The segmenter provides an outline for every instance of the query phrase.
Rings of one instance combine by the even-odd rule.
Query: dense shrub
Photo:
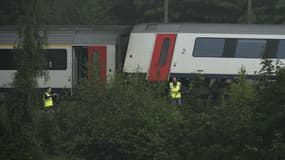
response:
[[[71,97],[63,97],[55,112],[41,112],[38,101],[30,101],[31,106],[26,111],[26,99],[20,96],[15,99],[9,98],[6,103],[1,103],[0,108],[0,147],[1,151],[0,159],[72,159],[76,160],[129,159],[169,159],[173,160],[190,159],[199,159],[203,160],[210,159],[265,159],[285,159],[284,153],[285,145],[284,141],[285,135],[284,123],[285,117],[285,94],[284,90],[285,84],[285,70],[281,67],[277,67],[273,72],[270,65],[265,67],[260,79],[256,81],[248,81],[244,71],[231,85],[225,94],[220,94],[216,100],[202,96],[199,89],[203,84],[199,78],[192,83],[190,94],[184,97],[184,104],[182,108],[170,104],[165,92],[166,83],[151,83],[134,77],[126,79],[119,75],[110,83],[94,80],[82,82],[79,95]],[[12,99],[14,103],[9,103]]]
[[[161,92],[161,84],[151,84],[141,80],[133,79],[125,80],[117,78],[110,85],[103,82],[89,82],[82,88],[80,97],[73,100],[66,101],[59,106],[59,111],[57,119],[61,130],[62,142],[64,150],[71,155],[88,159],[167,159],[175,153],[173,144],[169,144],[173,131],[171,130],[180,122],[181,116],[175,106],[170,105]]]

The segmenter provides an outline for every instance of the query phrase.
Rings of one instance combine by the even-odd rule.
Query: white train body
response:
[[[172,75],[183,78],[190,77],[200,74],[214,78],[223,77],[231,78],[239,73],[243,67],[249,76],[255,76],[260,71],[261,67],[260,63],[264,54],[269,55],[269,58],[278,59],[284,63],[285,53],[285,26],[271,25],[248,25],[226,24],[142,24],[134,27],[130,35],[129,44],[125,60],[124,71],[128,73],[140,73],[145,74],[146,78],[151,81],[157,81],[166,80]]]
[[[123,61],[122,54],[123,50],[121,44],[122,34],[128,33],[128,27],[124,26],[49,26],[46,28],[47,34],[47,40],[48,44],[44,49],[46,52],[48,79],[42,77],[38,79],[39,88],[45,88],[49,86],[57,90],[65,89],[73,92],[73,89],[77,87],[81,79],[85,78],[92,79],[96,76],[98,80],[110,80],[115,74],[117,66],[122,66]],[[16,66],[14,60],[13,51],[19,40],[17,32],[15,27],[5,26],[0,28],[0,90],[4,92],[12,88],[11,84],[15,73]],[[95,63],[99,63],[100,66],[94,66]],[[97,71],[99,75],[92,75]]]
[[[150,81],[163,81],[168,80],[169,76],[176,76],[182,78],[190,78],[194,76],[202,74],[208,77],[217,78],[232,78],[237,75],[242,68],[246,69],[248,76],[256,76],[261,68],[260,62],[264,55],[275,60],[278,59],[285,64],[285,26],[279,25],[249,25],[227,24],[143,24],[134,26],[129,35],[129,26],[47,26],[48,47],[44,48],[48,51],[46,55],[49,77],[46,81],[43,77],[38,79],[39,87],[44,89],[48,86],[58,89],[69,89],[72,93],[74,88],[76,88],[82,78],[88,77],[89,79],[98,78],[102,80],[112,79],[115,74],[116,70],[123,68],[123,72],[130,74],[141,73],[144,77]],[[15,46],[19,41],[17,32],[15,27],[0,27],[0,90],[10,89],[13,76],[16,71],[15,64],[11,59],[12,52]],[[96,68],[92,65],[98,60],[101,66]],[[128,41],[127,51],[123,50]],[[94,75],[94,71],[99,72],[99,75]]]

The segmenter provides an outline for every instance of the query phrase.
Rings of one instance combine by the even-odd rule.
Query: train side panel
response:
[[[12,84],[12,79],[14,78],[15,70],[7,69],[4,68],[6,67],[2,64],[1,63],[0,76],[1,74],[0,81],[0,88],[10,88],[11,82]],[[15,45],[9,44],[0,44],[0,50],[12,50],[14,46]],[[1,56],[1,58],[1,62],[2,60],[7,61],[7,60],[2,59],[3,58],[5,58]]]
[[[113,45],[107,45],[107,55],[106,70],[106,77],[108,81],[114,78],[116,71],[116,47]]]
[[[125,72],[130,73],[141,72],[145,74],[145,78],[149,80],[150,71],[154,70],[151,68],[158,68],[163,66],[159,63],[164,61],[165,57],[157,55],[156,50],[164,46],[154,46],[156,43],[155,39],[159,39],[159,35],[176,35],[172,59],[168,60],[167,63],[171,63],[170,70],[168,77],[174,75],[183,78],[191,77],[200,74],[210,77],[216,78],[220,77],[225,78],[232,78],[238,74],[242,68],[246,70],[246,73],[254,78],[257,75],[261,68],[262,57],[265,55],[272,60],[279,60],[284,63],[285,61],[285,34],[284,26],[280,25],[265,25],[225,24],[193,24],[182,23],[180,24],[144,24],[136,25],[132,31],[124,69]],[[156,57],[156,63],[152,64],[153,57]],[[146,36],[151,34],[151,37]],[[158,67],[153,66],[158,65]]]
[[[62,62],[58,62],[61,60],[50,57],[49,62],[50,67],[54,69],[49,69],[47,70],[48,80],[43,77],[42,77],[38,79],[38,84],[40,88],[45,88],[48,86],[52,86],[55,88],[71,88],[71,81],[72,59],[71,57],[72,53],[71,49],[71,45],[65,45],[63,46],[58,45],[54,46],[50,46],[45,49],[59,51],[64,51],[64,53],[62,56],[58,56],[63,59]],[[8,70],[2,69],[0,71],[1,79],[0,84],[0,88],[5,89],[11,88],[11,84],[13,81],[14,76],[17,70],[13,69]],[[1,44],[0,50],[13,50],[13,45],[6,46],[2,45]],[[52,66],[57,64],[57,67]],[[55,51],[54,54],[58,54]],[[10,59],[6,59],[7,61]],[[60,69],[56,68],[59,67]]]
[[[53,58],[52,60],[57,61],[58,62],[54,62],[48,60],[48,65],[55,65],[51,63],[57,63],[59,62],[58,61],[62,60],[61,65],[66,65],[66,67],[60,67],[60,69],[53,69],[55,70],[47,69],[48,77],[45,81],[44,77],[42,77],[38,79],[38,83],[40,88],[45,88],[49,86],[51,86],[54,88],[72,88],[72,76],[71,78],[72,72],[72,46],[70,45],[58,45],[52,46],[54,45],[48,45],[50,46],[46,49],[53,50],[61,50],[59,51],[65,50],[66,52],[66,56],[62,53],[56,53],[59,54],[63,54],[59,59],[57,56],[57,59]]]
[[[252,39],[254,40],[273,39],[284,39],[285,37],[280,35],[250,35],[224,34],[198,34],[184,33],[180,33],[177,37],[171,68],[171,74],[174,74],[186,77],[197,74],[204,74],[208,76],[230,76],[237,75],[242,68],[246,69],[248,75],[253,75],[253,76],[257,74],[261,68],[260,64],[262,59],[260,58],[248,58],[226,57],[198,57],[193,56],[195,46],[195,42],[197,38],[213,38],[217,39],[222,38]]]
[[[155,42],[156,37],[156,33],[132,33],[130,36],[128,47],[125,60],[124,68],[124,72],[131,73],[136,73],[136,72],[140,73],[144,73],[146,74],[149,70],[151,60]]]

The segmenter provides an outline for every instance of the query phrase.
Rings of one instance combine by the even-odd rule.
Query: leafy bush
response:
[[[141,80],[135,79],[125,80],[121,78],[117,78],[110,85],[103,82],[89,82],[82,88],[80,97],[76,99],[64,102],[59,107],[59,111],[57,119],[62,133],[62,146],[66,152],[77,157],[82,157],[85,159],[110,159],[114,158],[121,159],[168,159],[173,153],[169,152],[171,148],[175,148],[169,142],[172,129],[180,121],[181,116],[175,107],[170,105],[161,92],[162,88],[161,84],[151,84]]]

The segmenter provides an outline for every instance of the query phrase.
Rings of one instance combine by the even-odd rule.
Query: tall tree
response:
[[[36,0],[30,0],[25,3],[24,15],[21,16],[19,20],[20,23],[18,27],[19,31],[19,39],[20,41],[17,45],[15,50],[16,54],[16,63],[17,71],[14,76],[13,86],[16,90],[8,95],[8,103],[6,104],[8,117],[9,117],[10,128],[7,129],[5,142],[8,144],[4,154],[5,159],[39,159],[38,154],[41,149],[39,145],[38,147],[39,142],[37,139],[35,128],[33,126],[34,115],[35,111],[39,109],[40,105],[39,101],[42,100],[38,97],[39,93],[37,89],[37,78],[45,74],[45,68],[43,56],[43,47],[45,43],[44,32],[40,28],[43,16],[42,8],[43,6]]]

